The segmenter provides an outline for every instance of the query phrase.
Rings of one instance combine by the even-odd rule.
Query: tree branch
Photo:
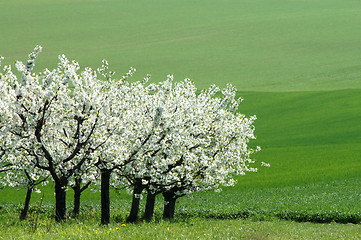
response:
[[[88,188],[92,182],[90,181],[88,181],[80,190],[80,192],[82,192]]]
[[[65,163],[73,159],[80,151],[89,141],[94,132],[95,129],[99,118],[98,114],[93,125],[92,126],[91,130],[88,135],[84,142],[81,142],[80,137],[80,129],[83,123],[84,119],[80,117],[76,116],[73,118],[78,121],[77,128],[76,132],[75,137],[77,137],[77,144],[73,152],[66,158],[61,162]]]

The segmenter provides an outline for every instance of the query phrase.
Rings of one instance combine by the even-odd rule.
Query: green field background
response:
[[[213,83],[224,87],[228,82],[235,85],[244,99],[239,111],[248,115],[257,115],[256,128],[257,140],[251,142],[252,146],[260,145],[263,150],[255,155],[256,160],[271,163],[271,168],[259,167],[259,171],[239,178],[235,188],[226,188],[223,193],[195,194],[196,201],[184,199],[184,208],[195,202],[194,208],[203,208],[203,199],[207,199],[205,207],[224,207],[226,198],[233,207],[316,209],[341,209],[345,211],[360,209],[361,176],[361,5],[359,0],[147,0],[11,0],[0,0],[0,54],[5,57],[3,64],[11,64],[16,60],[25,61],[29,52],[39,43],[44,48],[36,63],[36,70],[56,67],[57,56],[64,53],[68,58],[78,60],[81,66],[98,67],[104,58],[109,60],[111,68],[121,75],[131,66],[137,68],[136,78],[141,79],[149,72],[152,76],[152,81],[162,81],[171,72],[177,81],[189,76],[201,90]],[[5,189],[0,192],[0,203],[10,200],[22,202],[24,193]],[[88,198],[98,198],[98,195],[87,194]]]
[[[167,73],[173,73],[178,80],[188,76],[195,80],[201,89],[212,83],[222,84],[232,82],[241,90],[252,91],[286,91],[356,89],[361,87],[360,74],[361,76],[360,21],[361,9],[359,0],[168,0],[35,0],[31,1],[17,0],[0,0],[1,22],[0,52],[10,63],[15,59],[27,59],[25,54],[37,44],[44,46],[44,52],[38,62],[39,67],[54,67],[57,62],[57,55],[64,53],[70,58],[75,58],[84,66],[98,66],[103,58],[108,59],[113,67],[121,73],[134,65],[139,71],[138,78],[150,72],[156,81],[165,79]]]

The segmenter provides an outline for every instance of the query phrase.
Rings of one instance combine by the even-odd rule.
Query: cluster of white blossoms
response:
[[[75,176],[97,183],[99,169],[107,169],[116,172],[112,175],[114,184],[129,186],[140,180],[142,184],[157,193],[170,190],[181,196],[196,191],[202,191],[234,185],[234,175],[242,175],[246,172],[253,171],[251,154],[259,150],[249,148],[248,143],[250,139],[255,139],[253,122],[257,118],[253,116],[248,118],[236,111],[242,99],[236,99],[236,90],[231,84],[222,90],[213,85],[198,93],[193,81],[187,79],[175,83],[171,75],[163,82],[149,84],[150,76],[138,81],[127,81],[136,70],[132,68],[118,79],[114,78],[114,72],[109,71],[108,62],[104,60],[102,66],[95,71],[90,68],[81,71],[78,63],[67,59],[64,55],[59,56],[59,63],[57,68],[51,71],[47,69],[38,74],[32,72],[35,60],[42,49],[38,45],[30,55],[26,64],[17,61],[15,66],[22,75],[20,80],[13,72],[10,66],[5,66],[0,74],[0,140],[2,155],[0,167],[12,169],[3,172],[1,178],[2,184],[16,185],[23,184],[20,176],[24,170],[34,179],[51,177],[54,181],[65,177],[70,184]]]
[[[146,89],[152,93],[149,109],[162,109],[159,123],[152,125],[156,128],[151,130],[152,136],[142,147],[127,173],[135,178],[143,180],[143,184],[147,184],[155,192],[171,190],[180,195],[188,194],[194,191],[202,191],[212,189],[219,189],[220,184],[229,186],[234,184],[234,175],[239,175],[249,171],[256,171],[248,165],[254,161],[249,157],[255,150],[248,148],[247,144],[250,139],[255,139],[253,123],[256,117],[246,118],[240,114],[235,112],[241,99],[235,99],[236,89],[229,85],[220,93],[224,96],[219,98],[214,95],[221,91],[216,87],[212,86],[198,94],[194,84],[189,78],[175,84],[170,75],[166,81],[155,84],[150,84]]]

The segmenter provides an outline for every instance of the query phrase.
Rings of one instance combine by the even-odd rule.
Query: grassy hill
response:
[[[26,54],[37,44],[43,45],[44,51],[38,61],[39,68],[56,66],[58,54],[64,53],[70,58],[75,58],[84,66],[99,66],[102,58],[108,59],[115,70],[120,73],[133,66],[139,70],[138,77],[143,77],[147,73],[152,73],[154,81],[163,80],[169,72],[179,79],[189,77],[195,80],[201,89],[212,83],[222,84],[232,82],[242,91],[283,91],[353,89],[361,87],[360,35],[361,8],[358,0],[304,0],[300,1],[288,0],[207,0],[181,0],[136,0],[65,0],[59,1],[37,0],[31,1],[15,0],[13,1],[0,1],[1,22],[0,53],[5,56],[10,64],[15,59],[26,59]]]

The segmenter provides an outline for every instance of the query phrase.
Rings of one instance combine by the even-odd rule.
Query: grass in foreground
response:
[[[42,219],[34,233],[32,223],[28,222],[6,226],[2,225],[0,231],[0,239],[73,239],[338,239],[359,239],[361,232],[361,226],[350,224],[324,224],[298,223],[287,221],[263,221],[257,222],[246,220],[207,220],[199,218],[193,219],[185,219],[181,221],[169,222],[165,221],[130,225],[120,223],[103,226],[90,222],[84,222],[78,221],[59,224],[46,220]]]
[[[229,188],[220,193],[211,192],[195,194],[191,197],[183,197],[178,202],[174,220],[179,221],[186,219],[208,219],[212,220],[221,219],[225,220],[240,219],[246,219],[256,221],[283,219],[301,222],[328,223],[334,222],[341,223],[361,223],[361,204],[359,200],[361,196],[359,189],[360,178],[349,179],[330,182],[321,182],[304,185],[269,188]],[[96,225],[100,223],[100,201],[99,193],[91,194],[92,199],[83,198],[79,218]],[[39,219],[52,221],[54,213],[54,200],[49,196],[53,196],[51,190],[47,188],[44,204],[39,208],[40,202],[35,195],[31,205],[30,218],[35,219],[39,213]],[[123,223],[129,212],[131,201],[130,197],[118,196],[113,192],[111,200],[111,223]],[[0,212],[0,225],[15,225],[19,223],[18,217],[22,204],[19,200],[18,203],[3,203]],[[160,196],[156,202],[155,215],[156,222],[161,220],[163,200]],[[68,214],[72,210],[71,195],[69,195],[68,206]],[[144,198],[141,205],[140,214],[144,209]]]

